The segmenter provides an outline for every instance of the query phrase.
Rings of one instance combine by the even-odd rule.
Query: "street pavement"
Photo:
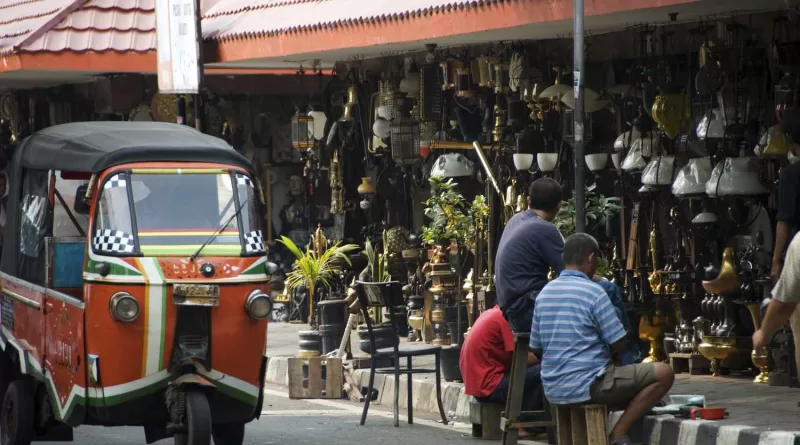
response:
[[[408,426],[401,412],[400,428],[393,427],[392,414],[379,404],[371,406],[365,427],[359,426],[361,406],[351,402],[335,400],[289,400],[286,388],[270,385],[265,389],[265,401],[261,419],[247,425],[245,445],[349,445],[368,442],[377,445],[404,445],[408,444],[447,445],[472,441],[469,428],[463,424],[452,424],[447,426],[432,420],[431,416],[421,413],[415,413],[415,424]],[[143,429],[132,427],[79,427],[75,432],[75,445],[141,445],[145,444]],[[173,444],[173,439],[158,441],[157,445]],[[58,442],[37,442],[43,445],[58,445]],[[535,442],[520,442],[531,444]]]

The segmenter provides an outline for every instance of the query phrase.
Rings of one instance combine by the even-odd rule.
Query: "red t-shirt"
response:
[[[481,314],[473,326],[462,348],[459,364],[465,386],[466,394],[478,397],[487,397],[493,392],[502,379],[505,372],[510,369],[514,348],[513,332],[498,306],[495,306]]]

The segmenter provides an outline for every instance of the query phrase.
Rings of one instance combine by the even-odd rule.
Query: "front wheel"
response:
[[[2,445],[29,445],[32,441],[34,429],[34,408],[33,401],[34,397],[25,382],[21,380],[15,380],[9,385],[2,402],[2,410],[0,413],[0,434]]]
[[[245,431],[245,423],[226,423],[224,424],[218,424],[213,426],[213,437],[215,445],[242,445],[244,441]]]
[[[189,391],[185,393],[186,407],[186,414],[185,419],[187,431],[175,435],[175,445],[211,445],[211,413],[207,397],[204,393],[197,391]]]

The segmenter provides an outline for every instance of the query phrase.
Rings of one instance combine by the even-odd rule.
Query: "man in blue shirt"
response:
[[[674,375],[670,367],[662,363],[653,363],[618,366],[617,355],[627,349],[626,333],[605,290],[591,279],[596,271],[599,246],[596,240],[588,234],[576,233],[566,239],[563,252],[565,269],[558,278],[547,284],[537,297],[533,316],[530,347],[541,359],[541,374],[546,397],[553,405],[592,403],[608,405],[610,409],[624,408],[624,412],[612,430],[609,439],[610,445],[628,445],[632,443],[627,434],[633,424],[649,412],[669,391],[674,380]]]
[[[515,333],[530,333],[534,299],[548,281],[548,274],[551,268],[558,274],[565,268],[561,257],[564,240],[557,228],[551,222],[561,208],[562,196],[562,189],[559,183],[550,178],[542,178],[533,182],[529,191],[529,210],[514,215],[505,226],[498,248],[495,265],[495,280],[498,304]]]

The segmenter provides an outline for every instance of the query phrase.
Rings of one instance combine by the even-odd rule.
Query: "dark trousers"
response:
[[[541,410],[543,406],[543,388],[541,380],[541,371],[540,365],[535,365],[527,368],[525,378],[524,392],[522,402],[522,411],[530,411]],[[510,373],[507,373],[492,393],[487,397],[479,398],[478,401],[486,403],[494,403],[504,405],[506,404],[510,382]]]
[[[521,333],[530,334],[532,325],[532,317],[534,309],[534,302],[540,291],[536,290],[530,292],[517,300],[511,306],[502,310],[505,318],[509,323],[514,333]]]

